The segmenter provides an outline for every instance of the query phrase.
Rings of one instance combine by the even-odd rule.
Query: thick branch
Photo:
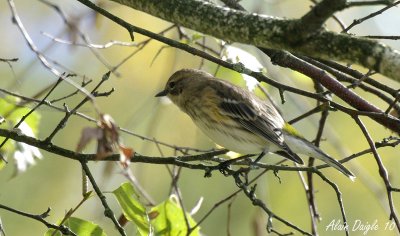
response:
[[[222,155],[229,151],[225,149],[192,155],[165,157],[146,156],[135,153],[131,160],[131,162],[154,164],[169,164],[183,167],[191,169],[196,169],[208,171],[218,170],[220,162],[226,162],[226,159],[215,158],[215,156]],[[103,159],[98,160],[95,154],[88,154],[78,153],[50,143],[27,136],[16,131],[9,130],[0,128],[0,137],[8,137],[17,142],[21,142],[64,157],[82,162],[83,161],[119,161],[120,157],[119,154],[113,154]],[[256,167],[277,171],[302,171],[315,172],[317,170],[329,167],[326,163],[312,168],[308,167],[296,167],[272,165],[268,165],[261,163],[253,164],[252,168]],[[389,147],[395,147],[400,144],[400,140],[396,139],[391,141],[389,140],[379,143],[375,145],[376,148]],[[340,162],[343,163],[347,162],[355,158],[372,152],[372,149],[366,149],[341,160]],[[212,161],[219,163],[216,166],[200,164],[193,164],[188,162],[203,161],[205,160]],[[233,163],[237,165],[249,165],[246,161],[238,162]],[[392,191],[397,191],[397,188],[392,188]]]
[[[323,0],[317,4],[306,14],[301,18],[298,25],[298,29],[300,34],[307,34],[304,36],[308,36],[322,27],[326,20],[328,20],[335,12],[343,9],[346,5],[346,0]]]
[[[400,53],[387,46],[375,41],[363,38],[359,38],[344,34],[340,34],[326,30],[322,30],[306,40],[301,42],[295,39],[301,38],[292,29],[300,21],[294,20],[288,20],[262,15],[253,14],[221,7],[205,1],[195,0],[172,0],[168,1],[146,0],[111,0],[117,2],[185,27],[226,40],[236,42],[254,45],[260,47],[289,50],[294,53],[303,54],[313,57],[328,59],[358,64],[387,76],[400,82]]]
[[[330,105],[335,108],[348,114],[354,115],[354,112],[360,114],[367,115],[380,123],[386,127],[400,134],[400,121],[394,117],[386,115],[383,111],[377,111],[375,107],[370,107],[370,103],[363,102],[355,96],[353,96],[356,100],[348,103],[357,105],[357,108],[363,110],[359,112],[351,110],[329,100],[319,94],[315,94],[294,88],[277,82],[267,77],[262,73],[253,71],[245,67],[240,63],[232,63],[220,59],[193,47],[148,31],[130,24],[106,11],[102,8],[97,6],[88,0],[77,0],[82,3],[127,29],[129,33],[137,32],[169,45],[183,50],[213,62],[217,64],[241,73],[247,74],[257,79],[257,80],[265,82],[280,89],[280,91],[288,91],[312,98],[316,99],[322,102],[330,102]],[[323,81],[319,80],[320,73],[313,69],[304,70],[300,69],[304,67],[306,63],[300,62],[301,60],[296,59],[297,63],[296,66],[297,66],[296,70],[300,71],[310,77],[316,79],[318,79],[321,84],[326,83],[330,84],[325,86],[331,88],[341,88],[338,86],[333,86],[339,83],[325,76]],[[279,53],[281,58],[292,54],[282,51],[285,53]],[[279,50],[268,49],[264,49],[272,52],[272,54]],[[278,61],[274,56],[270,56],[274,62]],[[288,66],[287,63],[280,63],[281,66]],[[348,93],[345,97],[349,98]],[[386,120],[384,123],[382,119]]]

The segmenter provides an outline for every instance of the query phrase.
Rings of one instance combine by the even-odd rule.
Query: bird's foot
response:
[[[232,165],[232,160],[228,160],[223,162],[222,161],[219,165],[218,163],[218,170],[225,176],[229,176],[231,174],[232,170],[230,167],[231,163]]]

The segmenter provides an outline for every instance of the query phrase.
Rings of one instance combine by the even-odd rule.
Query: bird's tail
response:
[[[353,181],[354,181],[355,177],[352,172],[351,172],[339,162],[326,154],[321,150],[317,147],[305,139],[301,137],[296,136],[284,131],[283,132],[285,142],[293,152],[298,153],[299,153],[313,157],[323,161],[324,162],[330,166],[336,169],[348,177]]]

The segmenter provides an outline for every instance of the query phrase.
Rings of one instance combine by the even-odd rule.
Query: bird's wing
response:
[[[256,134],[279,147],[290,156],[288,158],[298,163],[304,163],[295,153],[294,154],[286,144],[283,137],[282,132],[284,121],[280,114],[273,105],[268,103],[268,101],[262,101],[254,95],[237,87],[230,86],[233,88],[228,90],[222,89],[217,89],[220,96],[224,98],[222,102],[219,104],[222,114],[227,115],[239,122],[244,128]]]
[[[277,145],[281,146],[284,140],[281,130],[284,124],[284,122],[280,115],[273,106],[269,106],[268,101],[262,101],[251,93],[227,83],[224,81],[219,81],[213,84],[218,94],[223,100],[219,103],[220,111],[223,115],[226,115],[239,122],[244,128]],[[226,86],[230,89],[220,89]]]
[[[267,120],[260,112],[256,110],[248,103],[241,101],[226,98],[220,103],[221,113],[228,116],[237,121],[245,128],[250,131],[275,144],[281,146],[283,142],[283,137],[280,133],[279,128],[274,120]]]

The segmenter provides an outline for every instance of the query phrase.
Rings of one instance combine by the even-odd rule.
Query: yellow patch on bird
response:
[[[231,151],[228,152],[224,155],[229,158],[227,159],[233,159],[237,158],[241,156],[241,154]]]
[[[228,159],[233,159],[237,158],[241,156],[242,155],[236,152],[230,151],[229,151],[224,155],[222,156],[223,158]],[[215,144],[216,148],[219,149],[223,149],[225,148],[217,144]]]
[[[226,121],[226,117],[225,116],[221,114],[220,110],[216,107],[212,107],[210,110],[211,112],[209,114],[210,116],[215,122],[222,123]]]
[[[216,122],[221,123],[225,121],[227,119],[226,118],[221,112],[219,108],[215,103],[215,101],[218,101],[218,96],[217,96],[215,91],[209,88],[208,88],[204,90],[203,94],[202,105],[204,109],[202,110],[206,110],[210,111],[206,114],[210,116],[210,118]]]
[[[269,99],[268,98],[266,94],[267,90],[268,92],[268,88],[266,84],[262,82],[260,83],[256,86],[255,87],[253,91],[254,94],[259,98],[263,100]]]
[[[293,126],[288,123],[285,122],[284,127],[283,125],[283,130],[290,134],[294,136],[301,137],[303,137]]]

